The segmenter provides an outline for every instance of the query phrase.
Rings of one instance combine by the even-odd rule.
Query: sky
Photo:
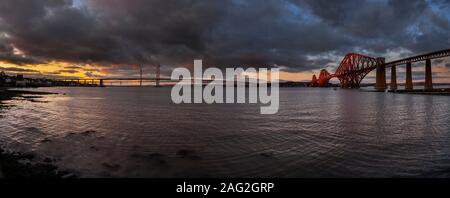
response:
[[[139,66],[143,67],[145,76],[154,76],[156,64],[160,64],[163,75],[169,76],[173,68],[180,67],[192,68],[194,59],[202,59],[205,67],[277,67],[281,69],[281,79],[298,81],[311,79],[313,73],[318,73],[323,67],[333,73],[346,53],[354,52],[374,57],[385,57],[388,61],[423,53],[450,48],[450,0],[241,0],[0,0],[0,71],[52,78],[64,77],[91,78],[134,77],[139,76]],[[450,82],[450,60],[445,58],[433,61],[433,77],[436,82]],[[423,76],[423,63],[414,64],[414,78],[420,80]],[[398,75],[401,82],[404,75],[404,68],[399,68]],[[374,74],[370,74],[367,79],[372,79]]]

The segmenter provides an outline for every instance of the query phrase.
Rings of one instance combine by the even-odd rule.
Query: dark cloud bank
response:
[[[160,63],[165,66],[178,66],[192,64],[193,58],[203,58],[207,65],[219,67],[245,65],[257,66],[281,65],[292,71],[302,71],[322,67],[332,61],[332,57],[342,56],[351,51],[362,51],[374,56],[382,55],[391,50],[404,49],[413,54],[447,48],[450,46],[450,5],[449,1],[401,0],[381,1],[357,0],[217,0],[84,0],[80,1],[62,0],[0,0],[0,59],[21,65],[45,62],[51,60],[69,61],[77,64],[94,63],[105,65],[119,65],[122,70],[124,65]],[[14,54],[12,46],[22,51],[27,57]]]

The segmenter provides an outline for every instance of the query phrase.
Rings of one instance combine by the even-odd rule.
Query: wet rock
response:
[[[53,160],[49,158],[45,158],[43,161],[46,163],[52,163]]]
[[[90,148],[89,146],[90,150],[95,151],[99,151],[100,149],[95,146],[90,146]]]
[[[64,175],[60,177],[63,178],[76,178],[80,176],[75,173],[67,173]]]
[[[195,151],[191,150],[187,150],[184,149],[177,151],[177,155],[183,158],[193,160],[201,160],[201,157],[198,156]]]
[[[34,103],[49,103],[49,101],[44,101],[32,99],[31,100],[27,100]]]
[[[22,96],[22,98],[27,99],[39,99],[43,97],[41,96],[27,95],[29,96]]]
[[[28,153],[16,153],[6,152],[0,149],[0,161],[2,169],[3,175],[6,178],[61,178],[69,174],[71,174],[70,178],[71,177],[77,177],[75,173],[69,173],[68,171],[61,171],[55,166],[51,164],[46,163],[34,162],[35,155]],[[44,161],[51,161],[51,159],[45,160]]]
[[[159,153],[152,153],[147,156],[150,158],[160,158],[165,156]]]
[[[164,157],[165,157],[164,155],[159,153],[143,154],[138,153],[134,153],[130,155],[132,156],[130,157],[137,158],[147,161],[156,162],[161,164],[165,163]]]
[[[77,134],[74,132],[70,132],[66,135],[68,136],[72,136]]]
[[[134,145],[130,148],[134,151],[138,151],[141,147],[140,145]]]
[[[171,168],[172,167],[168,161],[167,160],[166,156],[158,153],[153,153],[146,156],[146,161],[150,162],[146,165],[150,165],[148,166],[153,168],[151,169],[156,169],[161,171],[165,171]]]
[[[40,129],[39,129],[35,127],[27,127],[26,130],[27,131],[35,133],[40,133],[41,132]]]
[[[81,135],[86,135],[84,136],[94,134],[97,132],[93,130],[87,130],[89,131],[82,132]]]
[[[154,153],[147,155],[147,157],[146,158],[150,160],[156,164],[159,165],[164,166],[162,165],[167,165],[167,161],[164,158],[165,156],[159,153]]]
[[[101,164],[103,167],[110,171],[116,171],[120,170],[121,166],[118,164],[110,164],[105,162]]]
[[[265,153],[260,153],[260,155],[267,158],[271,158],[274,157],[274,153],[272,152],[263,152]]]
[[[35,155],[31,153],[24,153],[18,152],[16,153],[12,153],[8,154],[11,155],[12,156],[18,160],[31,160],[35,158]],[[4,154],[6,154],[9,155],[6,153]]]

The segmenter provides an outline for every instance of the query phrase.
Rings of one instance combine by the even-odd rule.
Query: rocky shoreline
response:
[[[57,93],[42,92],[38,92],[22,90],[12,90],[0,87],[0,108],[2,108],[2,101],[14,99],[12,98],[17,97],[22,97],[27,94],[39,96],[40,95],[50,95],[55,94]]]
[[[58,167],[52,164],[52,159],[46,159],[41,162],[36,160],[37,157],[31,153],[22,153],[18,152],[10,151],[0,148],[0,178],[57,178],[76,177],[75,174],[65,171],[58,170]],[[14,99],[16,97],[23,97],[24,94],[38,95],[47,95],[55,93],[35,92],[31,91],[13,90],[4,89],[0,88],[0,111],[3,107],[3,103],[2,101]]]
[[[45,162],[33,162],[36,156],[32,154],[23,153],[17,152],[8,152],[0,148],[0,178],[59,178],[76,177],[75,175],[67,171],[60,171],[56,166],[52,164],[50,159],[46,159]]]

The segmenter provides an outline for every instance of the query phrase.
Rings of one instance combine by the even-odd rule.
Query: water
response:
[[[122,88],[41,88],[36,91],[56,92],[61,94],[47,96],[34,102],[23,100],[8,101],[9,107],[1,110],[0,143],[6,147],[14,150],[32,152],[41,157],[55,159],[54,163],[62,169],[75,171],[85,177],[450,177],[450,97],[440,96],[407,95],[346,90],[295,88],[280,88],[280,112],[275,115],[259,115],[260,106],[244,104],[207,104],[175,105],[170,101],[170,87],[156,88]]]

